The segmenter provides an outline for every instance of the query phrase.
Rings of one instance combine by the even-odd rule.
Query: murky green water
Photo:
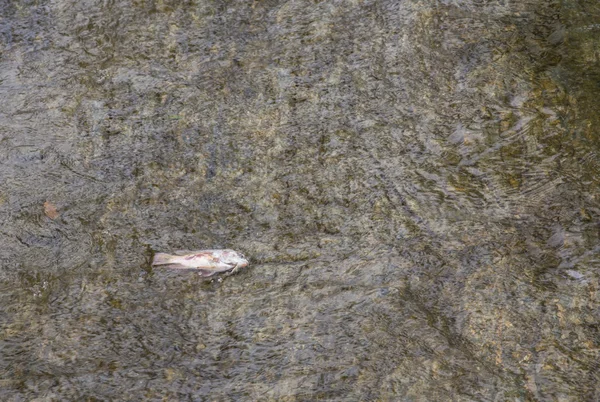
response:
[[[600,213],[599,192],[600,5],[584,1],[336,1],[0,0],[0,399],[4,401],[190,400],[195,401],[589,401],[600,400]],[[250,268],[221,282],[150,268],[148,261],[154,251],[227,247],[242,251],[252,259]]]

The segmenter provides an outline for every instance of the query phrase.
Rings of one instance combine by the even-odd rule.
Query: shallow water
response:
[[[12,1],[0,1],[0,400],[204,400],[559,401],[600,400],[600,285],[599,124],[598,103],[600,7],[589,1],[320,1]],[[153,268],[148,263],[154,251],[227,247],[242,251],[252,260],[249,268],[220,282]]]

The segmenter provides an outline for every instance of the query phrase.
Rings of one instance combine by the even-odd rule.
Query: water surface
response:
[[[0,0],[0,351],[0,400],[196,400],[564,401],[599,400],[600,316],[600,220],[598,103],[600,8],[592,2],[570,1],[244,1]],[[151,268],[149,260],[155,251],[228,247],[250,256],[251,267],[220,282]]]

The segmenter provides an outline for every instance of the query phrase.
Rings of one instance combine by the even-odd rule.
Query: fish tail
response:
[[[171,264],[173,259],[173,256],[165,253],[157,253],[156,255],[155,253],[153,260],[152,265],[162,265]]]

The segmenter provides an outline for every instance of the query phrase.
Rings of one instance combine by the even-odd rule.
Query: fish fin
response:
[[[215,271],[211,271],[199,269],[198,272],[200,276],[205,277],[209,277],[215,274],[217,272]]]
[[[166,264],[161,264],[161,268],[176,269],[180,269],[192,271],[195,271],[195,269],[189,267],[178,263],[164,263]]]
[[[188,254],[195,253],[195,251],[185,250],[177,250],[173,252],[173,254],[179,256],[183,256]]]
[[[236,264],[231,270],[227,271],[226,270],[225,276],[230,276],[238,273],[238,272],[243,268]]]
[[[157,253],[156,255],[155,253],[153,260],[152,265],[161,265],[170,264],[173,256],[170,255],[165,253]]]

